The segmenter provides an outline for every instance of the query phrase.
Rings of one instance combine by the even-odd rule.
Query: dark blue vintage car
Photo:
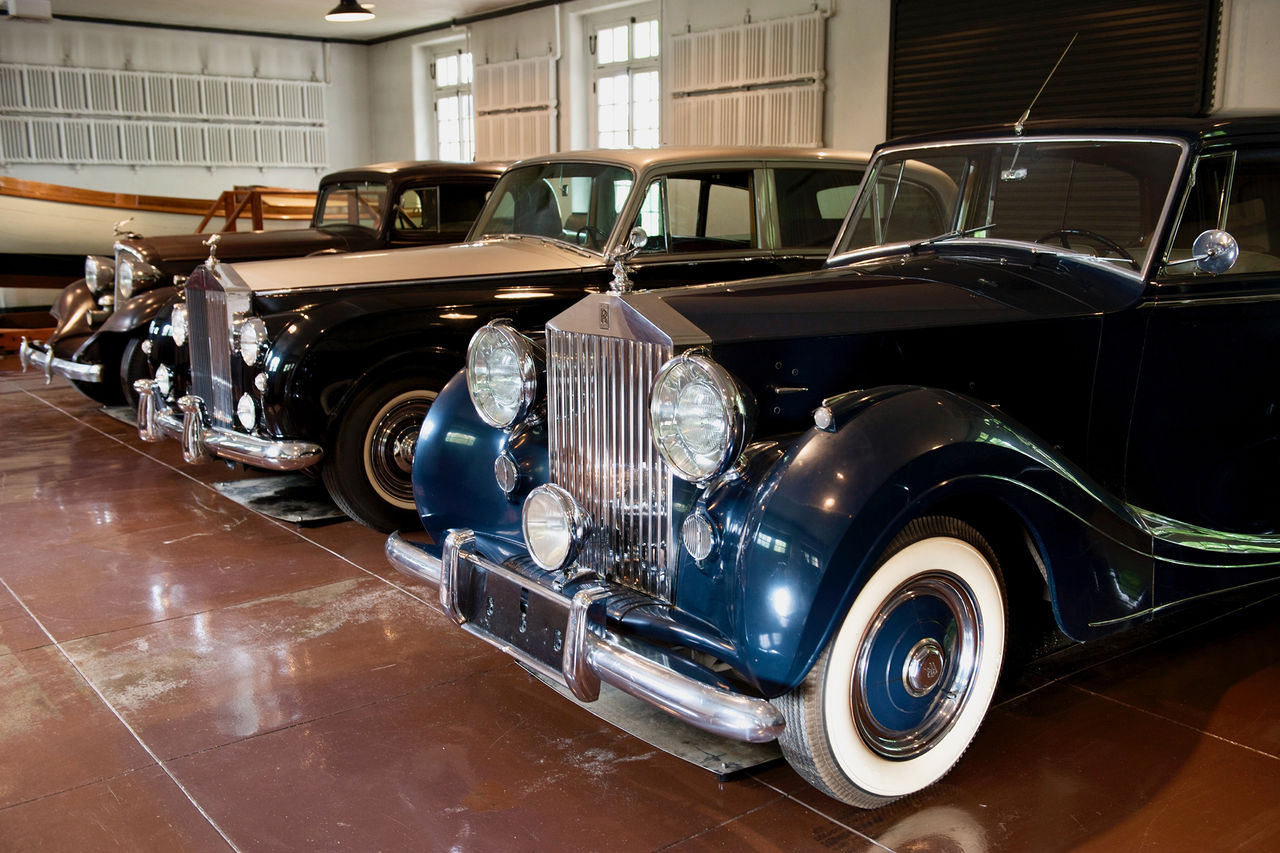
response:
[[[700,728],[748,741],[778,740],[790,764],[816,787],[851,804],[874,808],[942,778],[971,742],[990,704],[1010,639],[1045,618],[1074,641],[1098,638],[1210,593],[1270,582],[1280,571],[1280,383],[1272,369],[1280,342],[1280,119],[1089,124],[1041,123],[882,145],[824,270],[746,282],[591,296],[556,317],[532,340],[495,321],[472,338],[467,369],[443,389],[421,430],[414,466],[415,498],[433,546],[391,537],[387,554],[400,569],[439,584],[442,603],[454,620],[590,701],[606,681]]]

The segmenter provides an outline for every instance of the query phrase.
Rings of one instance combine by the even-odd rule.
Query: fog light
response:
[[[530,493],[524,504],[522,514],[522,531],[532,559],[541,567],[548,570],[557,570],[572,564],[585,537],[589,524],[586,514],[567,491],[553,483],[537,487]]]
[[[169,368],[164,365],[160,365],[156,370],[154,379],[163,397],[169,398],[172,388],[172,374]]]
[[[175,305],[171,313],[170,324],[170,333],[175,345],[180,346],[185,344],[187,337],[187,310],[184,304]]]
[[[517,463],[509,452],[504,451],[495,459],[494,472],[496,481],[505,494],[510,495],[515,491],[518,480],[518,472]]]
[[[256,424],[257,416],[257,408],[256,403],[250,394],[246,393],[239,398],[236,409],[237,417],[240,423],[245,430],[252,430]]]
[[[681,527],[681,536],[684,546],[688,552],[696,561],[701,562],[707,559],[715,549],[718,541],[718,537],[714,524],[706,514],[699,510],[687,516]]]
[[[253,383],[254,387],[260,395],[265,394],[267,386],[267,375],[264,373],[260,373],[255,376]]]
[[[153,347],[151,339],[146,339],[141,342],[140,347],[144,354],[150,356]]]

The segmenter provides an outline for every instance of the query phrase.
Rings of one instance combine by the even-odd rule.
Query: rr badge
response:
[[[607,330],[610,328],[610,321],[609,306],[603,303],[600,307],[599,321],[600,329]]]

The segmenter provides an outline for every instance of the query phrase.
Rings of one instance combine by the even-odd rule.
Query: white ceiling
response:
[[[337,0],[185,0],[52,0],[53,16],[68,16],[146,24],[164,24],[190,28],[211,28],[232,31],[360,41],[369,41],[448,22],[452,20],[517,5],[517,0],[373,0],[365,5],[374,7],[375,19],[366,22],[334,23],[324,20],[324,14],[336,5]]]

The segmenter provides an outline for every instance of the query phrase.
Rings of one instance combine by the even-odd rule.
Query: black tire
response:
[[[403,377],[385,383],[370,385],[357,395],[341,414],[321,468],[322,479],[332,499],[351,518],[375,529],[386,532],[416,527],[419,522],[412,495],[411,470],[413,448],[423,420],[438,391],[424,387],[425,383],[421,378]]]
[[[864,808],[875,808],[929,786],[946,774],[969,746],[989,706],[1002,665],[1007,624],[1004,587],[998,563],[986,541],[972,527],[951,517],[923,517],[908,524],[886,549],[877,566],[805,680],[796,689],[775,700],[787,723],[778,741],[790,765],[811,784],[839,800]]]
[[[134,380],[152,378],[147,355],[143,350],[144,337],[132,337],[125,343],[119,365],[119,380],[124,404],[136,409],[138,401],[138,395],[133,386]]]

